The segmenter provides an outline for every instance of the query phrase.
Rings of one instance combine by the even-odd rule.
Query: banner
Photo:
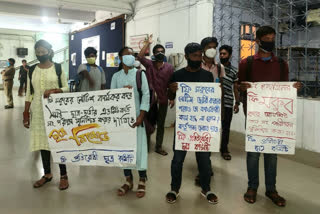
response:
[[[296,115],[297,110],[296,106],[297,102],[297,91],[293,86],[292,82],[261,82],[257,83],[251,83],[252,87],[247,90],[247,110],[246,133],[246,151],[253,152],[269,153],[288,154],[294,154],[295,150],[296,134]]]
[[[43,104],[45,123],[50,149],[55,163],[71,163],[83,165],[117,166],[122,167],[135,166],[136,162],[136,130],[130,127],[136,120],[136,115],[134,99],[134,94],[132,89],[117,89],[89,92],[69,93],[53,94],[47,99],[43,99]]]
[[[203,152],[219,152],[220,144],[221,110],[221,89],[219,83],[188,83],[178,82],[178,89],[176,99],[176,126],[175,149],[178,150]]]

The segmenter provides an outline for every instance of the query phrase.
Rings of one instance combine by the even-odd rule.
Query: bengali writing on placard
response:
[[[193,151],[201,151],[206,152],[210,151],[215,152],[219,151],[220,144],[221,110],[221,91],[220,84],[214,83],[194,83],[180,82],[178,85],[178,89],[176,99],[176,129],[175,150]]]
[[[292,82],[261,82],[257,83],[251,83],[252,87],[247,90],[247,110],[246,133],[246,151],[254,152],[288,154],[294,154],[295,150],[296,132],[296,114],[297,91],[293,86]]]
[[[112,90],[107,90],[91,92],[85,92],[61,94],[53,94],[47,99],[43,99],[43,105],[45,122],[49,145],[55,162],[62,163],[72,163],[82,165],[122,166],[134,166],[136,162],[136,130],[130,127],[136,120],[136,114],[134,100],[134,95],[132,89],[114,89]]]

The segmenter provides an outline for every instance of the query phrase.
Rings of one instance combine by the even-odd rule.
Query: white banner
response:
[[[296,106],[297,102],[297,91],[293,86],[293,82],[260,82],[258,83],[251,83],[252,87],[247,90],[247,111],[246,134],[246,151],[253,152],[269,153],[288,154],[295,154],[296,130],[296,124],[297,110]]]
[[[178,150],[203,152],[219,152],[220,144],[221,110],[221,89],[219,83],[186,83],[180,82],[178,85],[178,89],[176,99],[176,128],[175,149]]]
[[[54,162],[61,163],[71,163],[83,165],[117,166],[122,167],[135,166],[136,162],[136,128],[129,127],[136,121],[136,114],[134,100],[134,94],[132,89],[118,89],[88,92],[53,94],[47,99],[43,99],[43,105],[45,122],[49,145],[51,150]]]

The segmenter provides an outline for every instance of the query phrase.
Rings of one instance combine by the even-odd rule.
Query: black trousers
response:
[[[230,132],[230,128],[233,115],[233,108],[224,107],[224,119],[222,121],[222,137],[220,150],[222,153],[226,153],[229,152],[228,149],[229,138]]]
[[[46,150],[41,150],[41,155],[44,171],[45,174],[50,174],[51,172],[50,157],[51,159],[51,152]],[[60,171],[60,175],[63,176],[67,174],[66,167],[67,166],[63,164],[59,164]]]
[[[211,169],[210,152],[196,152],[196,156],[199,172],[200,185],[203,191],[206,192],[211,190],[210,188],[211,176],[212,170]],[[175,140],[174,141],[173,149],[174,153],[173,159],[171,163],[171,178],[172,176],[171,185],[171,190],[174,191],[179,192],[180,186],[181,188],[182,178],[182,173],[183,165],[187,151],[185,151],[175,150]],[[174,138],[175,139],[175,135]]]
[[[27,86],[27,79],[25,78],[21,78],[20,81],[19,93],[22,93],[23,89],[24,85],[25,87],[25,92],[26,94]]]

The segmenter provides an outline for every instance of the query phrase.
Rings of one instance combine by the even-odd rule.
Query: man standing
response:
[[[30,67],[27,65],[27,61],[26,60],[22,60],[22,65],[20,67],[19,76],[18,80],[20,81],[20,85],[18,93],[18,96],[23,96],[23,87],[25,87],[25,92],[26,94],[27,84],[27,78],[28,72]]]
[[[9,104],[5,106],[5,109],[9,109],[14,108],[12,92],[13,86],[13,81],[15,73],[15,69],[14,67],[15,61],[13,58],[9,58],[8,61],[8,67],[1,72],[2,76],[3,83],[4,89],[5,94],[7,98],[7,104]]]
[[[272,52],[275,46],[275,38],[276,32],[272,27],[266,26],[261,26],[256,33],[256,43],[259,47],[258,53],[251,57],[242,60],[239,65],[239,74],[238,74],[240,85],[240,90],[244,92],[243,99],[244,111],[246,116],[247,102],[247,98],[246,93],[247,89],[251,87],[250,82],[282,81],[288,81],[288,64],[280,58],[276,57]],[[272,154],[264,153],[265,180],[266,190],[265,195],[273,201],[278,206],[284,207],[286,204],[286,200],[277,193],[276,186],[277,164],[277,154]],[[248,185],[247,191],[244,195],[244,200],[249,203],[256,203],[257,190],[259,185],[259,161],[260,153],[256,152],[247,152],[247,161]],[[299,90],[302,86],[301,83],[295,83],[293,86]]]
[[[81,92],[90,91],[95,91],[105,89],[106,82],[105,73],[102,67],[96,65],[97,51],[96,49],[92,47],[87,47],[84,52],[87,62],[86,64],[81,64],[78,69],[78,73],[80,77],[80,82],[79,89],[77,89]]]
[[[169,99],[174,100],[176,96],[177,86],[177,82],[213,82],[213,75],[209,72],[201,68],[202,56],[202,48],[199,44],[195,43],[189,43],[185,48],[185,57],[188,63],[188,66],[175,72],[172,76],[170,82]],[[214,204],[218,203],[218,197],[212,192],[210,187],[211,175],[211,169],[210,152],[195,152],[199,171],[199,175],[200,185],[202,190],[201,195],[205,197],[208,202]],[[171,165],[171,191],[167,193],[166,197],[167,203],[175,203],[178,197],[180,188],[181,187],[183,163],[187,153],[187,151],[175,150],[175,136],[173,148],[174,154],[173,159]]]
[[[153,42],[151,34],[138,55],[138,59],[146,69],[146,75],[148,80],[149,86],[150,92],[151,90],[150,96],[154,96],[156,95],[158,100],[156,106],[158,102],[157,123],[156,145],[155,152],[164,156],[168,154],[167,152],[162,149],[163,140],[164,134],[164,126],[167,113],[168,105],[168,99],[167,95],[168,85],[170,78],[174,71],[173,66],[168,63],[164,62],[165,56],[165,49],[162,45],[158,44],[154,46],[153,51],[154,59],[150,60],[145,58],[145,52]],[[171,108],[175,105],[173,100],[169,102]],[[150,136],[148,136],[148,140],[150,143]],[[152,109],[152,106],[149,108]]]
[[[219,48],[220,56],[220,61],[224,66],[226,75],[223,79],[224,99],[224,117],[222,121],[222,136],[221,145],[220,149],[221,155],[225,160],[231,160],[231,156],[228,148],[230,129],[233,113],[233,111],[238,114],[240,104],[239,99],[239,95],[237,81],[238,81],[237,72],[236,68],[231,65],[230,60],[232,53],[232,46],[224,45]],[[236,101],[233,106],[234,96]]]

